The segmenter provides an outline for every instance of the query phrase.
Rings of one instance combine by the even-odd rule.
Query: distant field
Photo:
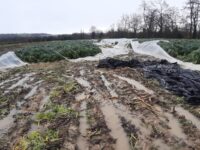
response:
[[[19,43],[18,44],[14,43],[1,43],[0,46],[0,55],[5,53],[9,51],[15,51],[18,57],[20,57],[23,61],[31,63],[32,62],[50,62],[64,59],[64,57],[72,59],[89,56],[93,56],[101,52],[100,48],[89,41],[77,40],[75,41],[57,41],[41,42]],[[200,64],[200,40],[178,39],[167,39],[168,42],[161,41],[158,44],[173,57],[177,58],[184,61],[196,63],[194,64]],[[138,41],[141,43],[147,41],[156,40],[160,40],[158,39],[135,39],[133,40]]]
[[[32,63],[33,61],[34,63],[41,62],[51,62],[61,60],[65,58],[74,59],[82,57],[91,56],[93,56],[101,52],[100,48],[89,41],[55,41],[53,42],[49,42],[39,43],[28,45],[24,47],[20,48],[16,51],[15,52],[17,56],[21,59],[26,62]]]
[[[165,42],[163,41],[159,42],[159,45],[172,56],[181,60],[191,62],[198,64],[200,64],[200,40],[196,40],[180,39],[182,40],[176,39],[172,39],[174,40],[167,40],[170,42]]]

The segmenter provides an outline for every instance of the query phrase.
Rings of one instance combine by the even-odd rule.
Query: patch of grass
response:
[[[61,60],[67,58],[72,59],[81,58],[79,57],[93,56],[101,52],[100,48],[89,41],[53,41],[55,42],[37,43],[37,45],[31,45],[24,48],[20,49],[16,51],[16,55],[21,59],[26,62],[32,63],[43,62],[52,62]]]
[[[68,108],[63,105],[53,105],[53,103],[50,107],[50,109],[45,112],[40,113],[36,114],[36,121],[40,123],[41,122],[50,122],[58,118],[62,117],[77,118],[79,114],[79,113],[74,110],[70,108]]]
[[[45,149],[45,148],[47,145],[48,144],[55,141],[59,139],[58,132],[52,130],[48,130],[44,133],[41,133],[37,131],[34,131],[29,134],[25,137],[24,137],[18,142],[14,148],[14,150],[26,150],[30,149],[35,150],[41,150]]]
[[[68,82],[70,83],[66,83],[63,87],[63,88],[65,92],[66,93],[71,92],[77,89],[77,83],[73,82]]]
[[[184,97],[180,97],[176,96],[174,102],[173,100],[174,104],[183,104],[185,102]]]
[[[62,87],[60,86],[55,88],[51,91],[50,96],[51,100],[53,98],[59,97],[60,96],[62,91]]]

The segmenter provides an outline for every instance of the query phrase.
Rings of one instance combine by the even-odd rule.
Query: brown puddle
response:
[[[75,96],[76,101],[78,101],[78,102],[83,100],[87,98],[87,96],[84,91],[83,93],[81,93]]]
[[[25,83],[25,82],[29,80],[32,75],[34,75],[34,73],[31,73],[27,74],[20,80],[16,83],[12,85],[9,89],[10,90],[11,90],[19,86],[23,86]]]
[[[12,126],[14,122],[14,118],[12,117],[18,113],[18,110],[14,109],[9,112],[11,113],[6,116],[8,117],[6,117],[1,120],[0,121],[0,136],[8,131],[11,126],[12,128]]]
[[[151,131],[146,128],[147,127],[142,126],[142,123],[139,116],[135,114],[136,115],[131,114],[131,112],[127,109],[129,108],[127,108],[121,104],[116,103],[118,102],[113,102],[113,103],[116,108],[117,114],[123,117],[127,120],[131,122],[133,124],[141,131],[144,136],[149,136],[151,132]]]
[[[80,130],[80,135],[77,140],[77,144],[79,149],[82,150],[86,150],[88,149],[88,145],[86,137],[87,133],[87,130],[89,127],[87,123],[86,114],[85,109],[86,111],[86,102],[83,102],[81,105],[81,110],[80,117],[81,115],[80,121],[79,132]]]
[[[156,147],[157,148],[159,149],[157,150],[171,150],[171,148],[167,145],[164,143],[162,143],[164,142],[159,139],[155,140],[153,143]]]
[[[38,86],[34,86],[36,87],[33,87],[29,93],[23,98],[26,99],[27,99],[31,97],[37,92]]]
[[[182,139],[186,139],[186,135],[184,134],[178,121],[172,114],[166,112],[164,113],[166,117],[167,117],[169,121],[168,124],[171,129],[170,128],[170,133],[173,135],[178,137]]]
[[[80,75],[83,76],[84,76],[85,72],[85,70],[80,70]]]
[[[42,100],[40,104],[40,110],[39,108],[40,111],[44,109],[45,105],[48,103],[50,96],[44,96],[44,98]]]
[[[176,107],[175,109],[179,114],[180,115],[186,116],[185,117],[186,119],[190,121],[200,130],[200,120],[191,113],[183,108],[181,107]]]
[[[169,130],[171,134],[177,137],[182,139],[186,139],[186,135],[184,133],[181,128],[181,126],[178,120],[171,114],[167,112],[164,112],[160,106],[156,105],[155,107],[163,116],[160,117],[160,119],[164,121],[167,120],[162,117],[167,117],[168,121],[167,123],[170,128]]]
[[[2,86],[7,83],[21,79],[19,78],[21,77],[17,77],[13,79],[9,79],[4,81],[0,83],[0,86]]]
[[[129,140],[121,125],[120,119],[119,118],[115,111],[115,109],[112,105],[106,104],[101,107],[101,109],[105,117],[105,120],[107,125],[110,130],[111,128],[111,136],[116,139],[117,139],[116,146],[116,150],[130,150]]]
[[[76,78],[76,81],[81,85],[86,88],[90,88],[91,87],[89,82],[87,81],[82,78]]]
[[[109,92],[112,98],[117,98],[118,96],[118,95],[115,91],[115,90],[110,87],[111,85],[112,84],[108,82],[104,75],[101,75],[102,81],[103,79],[104,84]]]
[[[151,90],[147,88],[137,81],[136,81],[132,79],[120,76],[119,76],[115,74],[114,73],[114,77],[116,77],[122,80],[127,82],[137,89],[140,90],[142,90],[148,93],[149,94],[153,94],[155,93]]]

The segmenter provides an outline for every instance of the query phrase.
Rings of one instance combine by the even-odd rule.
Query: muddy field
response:
[[[101,69],[97,68],[98,62],[75,62],[59,61],[61,62],[32,64],[27,66],[11,70],[1,74],[0,91],[0,150],[23,150],[30,149],[39,150],[48,149],[55,150],[59,149],[66,150],[101,150],[133,150],[137,149],[146,150],[196,150],[200,149],[200,106],[192,106],[184,102],[182,98],[174,95],[160,86],[156,80],[146,79],[140,69],[126,67],[114,69]],[[136,59],[145,59],[145,56],[135,56]]]

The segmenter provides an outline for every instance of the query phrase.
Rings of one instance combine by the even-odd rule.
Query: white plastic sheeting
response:
[[[127,54],[131,51],[129,50],[131,49],[127,48],[128,44],[130,44],[130,39],[106,39],[102,40],[101,41],[101,42],[95,44],[99,46],[100,46],[102,52],[98,54],[95,56],[80,58],[72,60],[70,60],[74,62],[83,61],[96,61],[102,59],[104,59],[108,57],[112,57],[120,55]]]
[[[131,42],[132,47],[134,52],[141,54],[143,54],[155,57],[155,58],[164,59],[165,59],[172,63],[177,62],[178,62],[180,61],[172,57],[157,44],[160,41],[156,40],[158,41],[149,41],[141,43],[141,44],[137,41],[135,41]]]
[[[176,62],[181,66],[186,69],[197,70],[199,70],[200,72],[200,65],[195,64],[187,62],[184,62],[175,58],[174,58],[171,56],[163,49],[158,45],[159,40],[154,40],[156,41],[149,41],[141,43],[140,43],[136,41],[132,41],[131,44],[134,52],[141,54],[149,55],[159,59],[164,59],[170,62],[170,63],[174,63]]]
[[[171,56],[163,49],[158,45],[159,40],[148,41],[141,43],[138,42],[137,39],[105,39],[95,44],[99,45],[102,51],[102,53],[95,55],[97,56],[92,57],[78,58],[80,59],[72,60],[73,61],[82,61],[86,60],[89,61],[93,61],[103,59],[108,57],[112,57],[116,56],[130,53],[131,49],[126,47],[130,44],[131,44],[132,48],[132,51],[139,54],[152,56],[159,59],[164,59],[170,62],[170,63],[174,63],[176,62],[184,68],[187,69],[195,70],[199,70],[200,72],[200,65],[195,64],[187,62],[184,62],[175,58]]]
[[[137,39],[105,39],[95,44],[97,44],[101,49],[103,51],[95,56],[82,58],[71,60],[72,62],[85,61],[95,61],[109,57],[114,57],[120,55],[128,54],[133,51],[137,53],[145,55],[149,55],[159,59],[164,59],[172,63],[176,62],[182,66],[184,68],[194,70],[200,70],[200,65],[195,64],[187,62],[184,62],[172,57],[158,45],[159,40],[149,41],[148,41],[141,43],[138,42]],[[14,52],[8,52],[0,57],[0,71],[10,68],[19,67],[27,64],[25,63],[18,58]],[[130,45],[131,43],[132,49],[128,48],[129,43]]]
[[[25,63],[18,58],[15,53],[11,51],[12,52],[9,52],[0,56],[0,71],[2,71],[6,69],[17,67],[19,67],[27,64]]]

